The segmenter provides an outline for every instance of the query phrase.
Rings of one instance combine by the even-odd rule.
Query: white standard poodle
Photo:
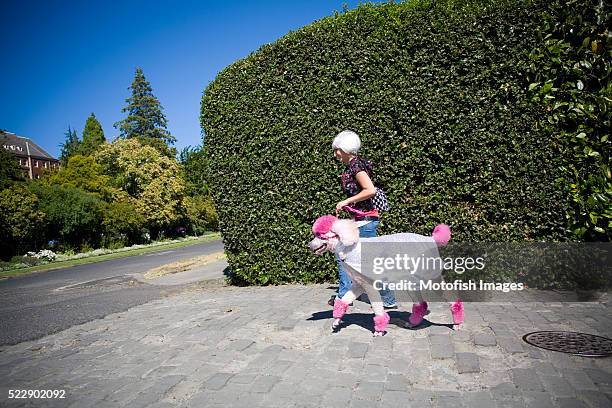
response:
[[[340,328],[342,319],[350,304],[365,292],[369,298],[374,314],[374,336],[381,336],[385,334],[390,317],[384,310],[382,301],[373,279],[362,273],[361,243],[368,242],[423,243],[429,244],[434,247],[437,257],[437,248],[445,245],[449,242],[451,235],[450,228],[444,224],[436,226],[431,237],[410,233],[404,233],[368,238],[359,238],[358,224],[354,221],[346,219],[340,219],[330,214],[317,219],[312,228],[315,238],[309,243],[309,249],[316,255],[321,255],[326,252],[335,253],[342,262],[345,269],[353,283],[351,288],[341,299],[337,298],[334,303],[332,331],[337,332]],[[427,302],[422,301],[413,305],[408,324],[412,327],[418,326],[428,312]],[[463,323],[464,317],[463,305],[459,299],[450,306],[455,327]]]

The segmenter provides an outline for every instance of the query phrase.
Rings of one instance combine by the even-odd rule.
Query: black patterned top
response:
[[[352,197],[363,191],[356,178],[356,174],[362,171],[366,172],[368,176],[372,179],[372,173],[373,163],[365,159],[355,156],[348,164],[341,176],[342,189],[347,197]],[[352,207],[361,211],[365,212],[376,211],[371,198],[360,202],[351,204]]]

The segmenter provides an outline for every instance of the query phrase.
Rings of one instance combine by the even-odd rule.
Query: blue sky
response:
[[[112,125],[126,116],[121,110],[130,94],[128,88],[133,80],[136,66],[140,66],[164,108],[170,132],[177,137],[176,148],[201,144],[199,118],[201,93],[223,68],[257,50],[261,45],[273,42],[288,33],[342,9],[345,3],[351,9],[358,5],[358,1],[311,0],[305,1],[128,1],[123,2],[51,1],[2,2],[0,8],[3,21],[0,27],[1,48],[3,61],[0,67],[0,128],[31,138],[57,158],[68,126],[76,128],[80,136],[89,113],[94,112],[103,127],[107,139],[113,140],[119,133]]]

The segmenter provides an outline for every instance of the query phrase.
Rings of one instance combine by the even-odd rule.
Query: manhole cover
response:
[[[544,349],[587,357],[604,357],[612,355],[612,340],[604,337],[584,333],[560,331],[541,331],[529,333],[523,336],[523,340],[529,344]]]

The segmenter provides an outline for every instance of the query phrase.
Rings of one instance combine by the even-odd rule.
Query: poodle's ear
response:
[[[355,222],[351,220],[344,219],[336,221],[332,226],[331,230],[338,235],[340,241],[343,245],[348,246],[352,245],[358,242],[359,238],[359,230]]]

